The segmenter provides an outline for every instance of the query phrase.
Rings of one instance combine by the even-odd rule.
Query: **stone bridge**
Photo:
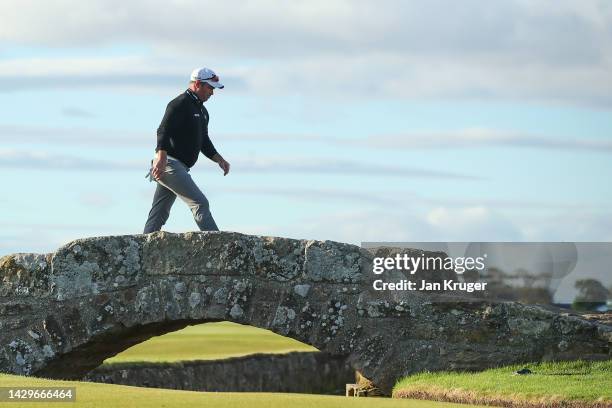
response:
[[[373,290],[372,261],[374,254],[356,246],[328,241],[312,241],[252,236],[228,232],[193,232],[181,234],[159,232],[154,234],[88,238],[71,242],[50,254],[14,254],[0,258],[0,372],[68,379],[80,379],[106,359],[149,338],[199,323],[226,320],[266,329],[311,345],[322,351],[347,357],[351,365],[387,393],[400,376],[425,370],[477,370],[502,364],[559,359],[609,359],[612,327],[585,320],[578,316],[558,314],[535,306],[451,299],[428,293]],[[397,271],[386,280],[406,278]]]

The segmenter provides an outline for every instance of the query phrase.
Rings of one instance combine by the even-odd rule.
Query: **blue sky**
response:
[[[204,1],[148,2],[4,1],[0,7],[0,161],[4,193],[0,198],[0,255],[15,252],[48,252],[77,237],[141,233],[155,188],[143,178],[155,146],[155,134],[167,102],[185,89],[192,69],[202,65],[214,69],[227,86],[206,102],[211,118],[209,130],[215,146],[233,166],[228,177],[202,155],[191,173],[210,200],[212,212],[221,229],[254,234],[343,241],[358,244],[363,241],[612,241],[612,191],[609,180],[612,170],[612,6],[607,1],[558,1],[553,9],[547,1],[461,2],[436,0],[431,2],[389,1],[382,7],[366,1],[308,2],[237,2],[227,5]],[[176,232],[197,229],[186,205],[177,201],[165,230]]]

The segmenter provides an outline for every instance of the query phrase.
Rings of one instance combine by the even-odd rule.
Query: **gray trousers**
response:
[[[144,234],[161,230],[161,228],[166,222],[169,217],[171,208],[177,196],[183,200],[192,211],[195,221],[201,231],[218,231],[218,228],[209,209],[209,202],[205,196],[194,182],[189,174],[189,168],[180,161],[174,158],[168,157],[167,165],[165,170],[157,181],[157,187],[154,196],[152,206],[147,219],[144,229]]]

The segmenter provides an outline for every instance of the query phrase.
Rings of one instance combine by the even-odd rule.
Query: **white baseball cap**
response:
[[[198,68],[193,70],[191,74],[191,81],[201,81],[207,83],[215,88],[223,89],[224,85],[219,82],[219,77],[215,73],[215,72],[208,68],[204,67],[202,68]]]

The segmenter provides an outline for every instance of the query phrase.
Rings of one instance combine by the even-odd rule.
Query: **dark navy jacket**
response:
[[[217,152],[208,135],[208,127],[209,117],[208,112],[202,103],[192,91],[188,90],[168,103],[165,113],[157,132],[157,146],[155,151],[164,150],[171,156],[181,161],[189,168],[195,164],[201,151],[210,160]]]

